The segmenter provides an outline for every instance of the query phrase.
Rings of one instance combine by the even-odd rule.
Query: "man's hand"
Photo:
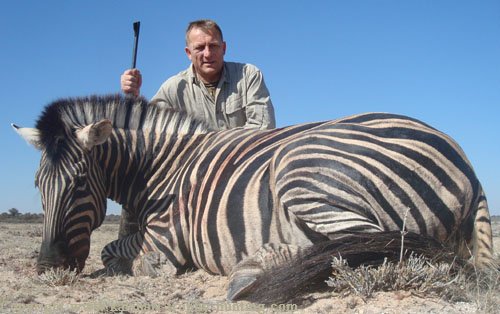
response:
[[[140,89],[142,84],[142,76],[139,70],[137,69],[127,69],[121,76],[120,85],[121,83],[121,90],[126,94],[131,94],[137,97],[140,93]]]

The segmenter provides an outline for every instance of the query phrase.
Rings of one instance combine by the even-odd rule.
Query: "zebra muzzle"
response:
[[[67,247],[64,241],[56,241],[50,243],[44,242],[42,243],[39,255],[37,261],[36,269],[38,274],[44,273],[50,269],[61,268],[65,268],[76,269],[78,264],[78,258],[69,256]]]

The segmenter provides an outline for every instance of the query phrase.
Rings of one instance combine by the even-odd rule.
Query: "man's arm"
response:
[[[263,76],[260,70],[256,69],[250,73],[247,83],[247,102],[245,108],[245,110],[247,121],[244,128],[249,128],[270,129],[275,128],[276,124],[273,104],[272,104],[269,92],[265,84]]]
[[[158,105],[165,108],[174,108],[174,105],[175,101],[172,101],[171,96],[173,96],[169,92],[169,88],[171,88],[171,84],[169,84],[169,80],[166,80],[160,87],[155,95],[151,98],[150,102],[156,105]]]

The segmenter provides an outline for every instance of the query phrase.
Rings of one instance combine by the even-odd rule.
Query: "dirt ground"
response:
[[[301,304],[284,304],[269,306],[264,309],[262,305],[245,302],[229,303],[225,302],[227,278],[210,275],[202,271],[194,271],[174,278],[164,277],[155,278],[120,276],[89,276],[102,268],[100,252],[104,245],[116,238],[118,225],[114,224],[105,224],[93,233],[92,238],[91,252],[82,276],[73,285],[52,285],[40,280],[34,269],[41,240],[42,224],[22,224],[0,223],[0,313],[220,313],[368,313],[471,313],[478,312],[476,302],[449,303],[438,299],[418,297],[408,292],[390,292],[378,293],[372,298],[365,301],[356,296],[339,297],[329,292],[313,293],[305,297]],[[500,245],[500,222],[494,222],[495,248],[498,255]]]

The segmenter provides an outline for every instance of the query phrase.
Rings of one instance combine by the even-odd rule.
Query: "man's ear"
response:
[[[185,47],[185,52],[187,56],[189,59],[190,60],[192,61],[192,55],[190,50],[189,47]]]
[[[110,120],[105,119],[95,123],[91,124],[84,127],[75,131],[76,138],[80,142],[82,146],[88,150],[92,149],[94,146],[103,144],[107,140],[110,135],[112,131],[112,124]]]
[[[37,149],[41,151],[42,147],[40,139],[39,130],[35,128],[26,128],[20,127],[15,124],[11,124],[11,125],[18,134],[31,145]]]

